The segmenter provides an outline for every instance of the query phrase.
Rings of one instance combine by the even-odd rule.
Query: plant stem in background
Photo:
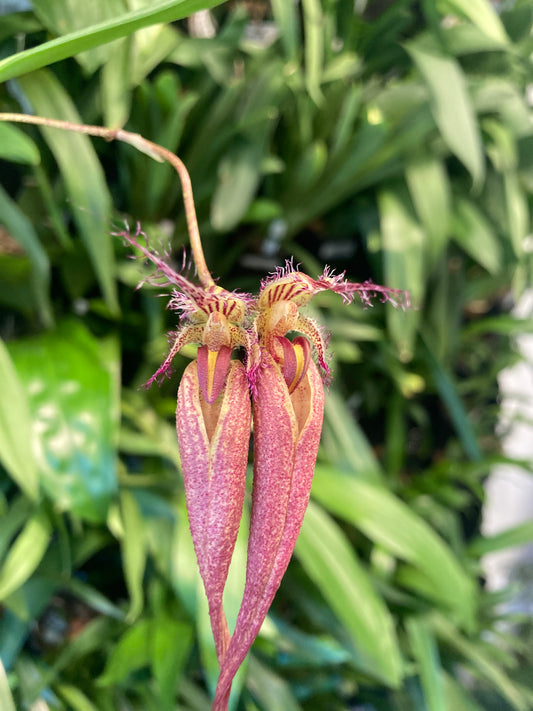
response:
[[[198,278],[204,288],[214,287],[215,283],[206,264],[199,232],[190,177],[184,164],[175,154],[161,146],[146,139],[139,134],[129,132],[122,129],[112,129],[91,125],[77,124],[67,121],[31,115],[14,113],[0,113],[0,121],[30,124],[71,131],[105,139],[110,142],[116,140],[129,144],[158,161],[166,160],[173,166],[178,174],[181,184],[190,243],[194,262],[196,267]]]

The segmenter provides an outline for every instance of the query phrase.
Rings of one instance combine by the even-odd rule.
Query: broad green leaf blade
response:
[[[123,530],[121,544],[124,574],[130,598],[130,607],[127,618],[131,623],[140,615],[144,602],[143,581],[147,557],[145,522],[141,512],[139,504],[132,492],[126,490],[121,492],[121,514]]]
[[[49,326],[53,323],[52,309],[49,298],[50,266],[47,253],[42,246],[31,222],[18,206],[0,186],[0,224],[6,228],[8,232],[23,248],[30,260],[32,272],[31,284],[34,297],[35,307],[45,325]]]
[[[28,444],[32,442],[31,429],[31,415],[26,395],[8,351],[0,339],[0,391],[2,395],[0,399],[0,460],[8,473],[30,499],[35,501],[38,497],[39,485],[39,476],[35,458],[32,449]]]
[[[497,274],[501,270],[503,255],[503,249],[486,216],[473,202],[464,198],[457,198],[453,219],[453,231],[455,240],[464,250],[470,256],[491,274]]]
[[[130,673],[148,665],[150,661],[150,645],[151,621],[143,618],[127,629],[113,649],[108,659],[103,673],[98,680],[98,684],[102,686],[110,686],[124,681]]]
[[[272,11],[276,24],[279,29],[281,42],[288,60],[296,60],[299,52],[299,26],[298,11],[296,3],[288,2],[285,0],[271,0],[271,5]]]
[[[481,52],[500,52],[505,49],[500,40],[489,37],[477,27],[471,24],[462,22],[447,27],[443,34],[443,37],[447,48],[454,56],[459,57],[463,55],[469,55]]]
[[[92,262],[108,307],[114,314],[118,312],[117,292],[114,277],[114,256],[110,234],[111,198],[108,191],[102,167],[98,160],[90,139],[86,136],[56,129],[41,128],[58,164],[72,205],[73,216]],[[82,122],[68,94],[51,72],[43,70],[29,75],[19,81],[36,114],[78,123]]]
[[[454,10],[468,18],[488,37],[493,39],[503,44],[507,44],[509,40],[504,27],[498,15],[494,6],[487,0],[445,0],[445,4],[453,11]]]
[[[124,8],[128,5],[121,0],[91,0],[91,2],[79,2],[79,0],[33,0],[32,4],[36,15],[51,34],[61,36],[82,31],[93,26],[112,21],[123,14]],[[101,45],[94,49],[78,55],[77,59],[87,72],[92,74],[102,64],[110,60],[113,47],[109,45]]]
[[[406,179],[411,197],[419,219],[427,235],[427,249],[430,267],[434,267],[446,246],[449,235],[451,211],[449,181],[444,165],[439,159],[427,154],[408,162],[406,169]]]
[[[330,153],[331,157],[337,157],[347,147],[354,132],[354,126],[361,110],[362,98],[362,88],[358,85],[354,85],[346,89],[346,93],[332,137]]]
[[[445,54],[434,37],[427,35],[416,40],[408,42],[406,47],[428,87],[431,97],[433,114],[443,138],[451,150],[470,172],[475,186],[480,186],[484,176],[485,170],[480,132],[472,106],[465,77],[459,64],[454,58]]]
[[[117,39],[131,34],[140,29],[154,24],[173,22],[189,15],[196,11],[213,7],[222,3],[224,0],[169,0],[123,14],[110,20],[91,26],[45,43],[37,47],[18,53],[0,61],[0,82],[35,70]]]
[[[93,522],[105,522],[109,504],[117,489],[115,463],[119,411],[118,400],[118,356],[114,342],[98,341],[77,322],[64,322],[59,329],[32,338],[9,343],[9,349],[25,387],[32,418],[32,433],[42,485],[58,510],[65,511]]]
[[[262,136],[257,136],[244,140],[240,140],[228,148],[227,153],[220,162],[218,173],[218,183],[211,203],[211,223],[216,230],[223,231],[228,231],[234,228],[239,222],[248,209],[256,192],[260,177],[260,163],[264,148]]]
[[[24,584],[34,572],[41,561],[49,545],[52,529],[48,516],[44,511],[39,510],[30,517],[12,545],[0,570],[0,600],[4,600]]]
[[[420,676],[428,711],[447,711],[446,699],[444,694],[443,675],[438,649],[431,629],[424,620],[411,617],[406,622],[407,633],[414,656],[418,664]]]
[[[185,37],[172,26],[159,24],[137,32],[132,38],[131,61],[126,79],[130,86],[134,87],[140,84],[150,72],[159,67],[172,53],[183,45]],[[148,4],[143,0],[145,5]]]
[[[4,667],[0,659],[0,706],[3,711],[17,711],[12,697],[7,678]]]
[[[455,711],[487,711],[484,709],[474,701],[473,697],[468,693],[463,684],[448,674],[444,675],[445,690],[447,705],[447,709]]]
[[[22,130],[15,126],[5,123],[0,123],[0,158],[11,161],[24,164],[37,165],[40,161],[40,155],[36,145]]]
[[[395,189],[392,187],[384,189],[379,193],[379,203],[385,282],[389,287],[408,290],[413,308],[404,311],[392,308],[387,308],[387,323],[392,337],[398,348],[400,359],[405,362],[411,360],[414,352],[414,346],[417,329],[420,318],[425,286],[424,262],[425,242],[425,235],[409,210],[407,193],[402,186]]]
[[[323,509],[311,503],[308,507],[300,535],[296,545],[295,552],[306,572],[320,590],[329,605],[352,636],[358,653],[362,659],[362,663],[369,673],[393,688],[399,684],[401,673],[401,659],[392,618],[384,602],[375,592],[367,574],[355,556],[349,542],[341,530]]]
[[[304,48],[305,54],[305,75],[307,88],[311,97],[316,104],[321,104],[324,98],[320,87],[322,76],[324,56],[324,39],[325,35],[324,30],[325,21],[320,0],[302,0],[304,30],[305,42]]]
[[[122,128],[129,117],[131,105],[130,68],[132,44],[131,38],[126,38],[122,41],[113,44],[109,60],[103,65],[101,76],[101,90],[102,104],[105,126],[112,128]]]
[[[24,524],[27,519],[31,516],[34,506],[25,495],[20,494],[13,499],[10,503],[9,508],[2,512],[2,525],[0,529],[0,560],[4,557],[14,536]]]
[[[175,620],[166,614],[161,614],[151,623],[151,662],[156,682],[158,686],[163,708],[174,709],[174,699],[176,683],[182,675],[190,653],[193,642],[193,630],[190,624],[179,620]]]
[[[326,144],[321,139],[310,144],[304,148],[296,163],[294,173],[291,179],[291,189],[297,192],[305,193],[310,190],[319,179],[324,170],[328,157]]]
[[[333,514],[346,520],[358,528],[372,540],[400,559],[408,562],[419,570],[434,598],[453,610],[466,626],[471,625],[474,613],[475,591],[473,583],[445,543],[430,527],[425,521],[411,511],[408,506],[383,487],[373,485],[319,464],[316,468],[312,491],[312,496]]]
[[[373,482],[380,482],[383,475],[378,461],[369,443],[346,404],[338,392],[333,389],[328,393],[325,404],[324,432],[323,437],[325,446],[331,460],[341,469],[355,472],[357,476]]]

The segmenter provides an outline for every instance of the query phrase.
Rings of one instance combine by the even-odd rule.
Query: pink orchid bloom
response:
[[[252,300],[248,295],[230,293],[215,285],[208,288],[199,287],[174,270],[152,250],[140,244],[137,238],[141,232],[132,237],[127,231],[120,234],[156,265],[156,272],[148,281],[160,285],[173,287],[169,307],[179,312],[182,323],[181,328],[173,334],[169,354],[146,385],[169,372],[173,358],[186,343],[199,343],[197,359],[186,368],[178,390],[176,422],[189,523],[196,555],[208,602],[211,623],[218,659],[221,664],[229,642],[230,635],[222,603],[223,593],[242,515],[251,421],[251,409],[246,371],[242,363],[231,359],[233,349],[242,346],[252,352],[252,336],[242,325]]]
[[[178,311],[183,325],[172,336],[169,354],[147,384],[168,373],[175,354],[187,343],[199,343],[197,359],[186,368],[179,386],[177,404],[177,429],[191,533],[208,602],[212,629],[221,670],[212,711],[226,711],[233,679],[260,630],[292,556],[309,499],[323,421],[324,391],[321,375],[312,358],[312,347],[325,380],[331,376],[326,360],[326,339],[320,325],[300,312],[315,294],[328,290],[336,292],[349,304],[357,294],[365,306],[376,296],[397,306],[408,306],[407,293],[368,283],[351,283],[327,269],[317,280],[295,269],[290,261],[263,282],[258,297],[228,292],[212,282],[200,287],[175,271],[153,251],[139,243],[136,237],[124,232],[124,238],[157,266],[152,283],[173,286],[169,307]],[[223,593],[242,513],[251,418],[250,391],[253,405],[254,439],[254,473],[245,588],[234,632],[230,635],[223,607]],[[244,347],[246,365],[231,358],[234,348]],[[291,341],[286,334],[300,333]]]
[[[326,363],[326,343],[321,329],[316,322],[300,313],[299,308],[306,305],[313,296],[324,290],[331,290],[340,294],[348,304],[357,293],[365,304],[369,304],[371,296],[379,294],[386,300],[406,302],[406,294],[368,283],[352,284],[344,280],[344,275],[333,275],[328,269],[316,280],[294,269],[291,261],[264,282],[258,298],[255,325],[258,334],[262,359],[253,388],[254,454],[254,475],[245,590],[235,629],[219,676],[213,711],[226,711],[228,704],[232,680],[258,634],[290,561],[302,525],[309,498],[322,427],[324,407],[324,390],[318,370],[311,357],[311,341],[325,377],[329,377],[329,369]],[[304,334],[291,341],[285,335],[292,330]]]

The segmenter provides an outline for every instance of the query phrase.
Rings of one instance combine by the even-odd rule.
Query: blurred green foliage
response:
[[[225,287],[256,291],[260,278],[291,254],[314,277],[327,262],[358,282],[367,279],[410,291],[414,307],[406,313],[378,304],[373,310],[344,306],[333,293],[316,298],[316,315],[331,333],[335,379],[328,395],[323,439],[310,506],[293,561],[231,702],[234,710],[336,709],[474,711],[490,696],[502,707],[527,710],[533,703],[532,675],[520,672],[529,654],[517,636],[508,635],[498,606],[505,597],[484,591],[480,555],[533,539],[530,524],[489,540],[480,535],[484,477],[501,457],[495,430],[498,414],[497,371],[514,360],[513,335],[530,326],[507,315],[509,301],[531,281],[530,209],[533,186],[533,124],[525,90],[531,74],[533,4],[528,0],[509,2],[498,16],[487,0],[385,1],[324,0],[231,2],[185,21],[191,12],[217,5],[215,1],[34,0],[33,5],[13,1],[0,26],[0,109],[127,128],[177,152],[190,170],[208,264]],[[179,185],[171,169],[125,147],[66,133],[0,124],[0,256],[0,503],[0,708],[30,709],[38,698],[55,711],[208,709],[217,668],[185,512],[173,418],[178,378],[192,352],[176,357],[176,375],[159,389],[137,390],[162,360],[172,319],[152,288],[134,291],[142,271],[111,232],[138,221],[156,244],[170,241],[179,261],[187,239]],[[242,591],[247,532],[243,525],[228,582],[227,607],[235,617]]]

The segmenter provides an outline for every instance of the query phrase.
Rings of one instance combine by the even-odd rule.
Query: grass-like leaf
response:
[[[25,51],[10,56],[0,62],[0,82],[22,75],[87,50],[129,35],[142,28],[159,23],[172,22],[187,16],[196,11],[220,5],[223,0],[171,0],[156,5],[125,13],[115,18],[66,35]]]

